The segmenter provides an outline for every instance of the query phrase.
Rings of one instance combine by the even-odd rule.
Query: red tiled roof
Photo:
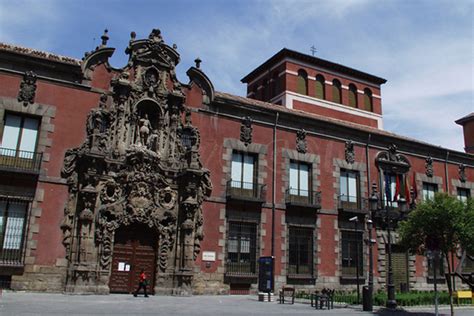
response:
[[[43,59],[56,62],[59,62],[72,65],[80,66],[82,62],[81,60],[69,57],[59,55],[51,53],[24,47],[3,43],[0,42],[0,51],[6,51],[20,54],[24,55]]]

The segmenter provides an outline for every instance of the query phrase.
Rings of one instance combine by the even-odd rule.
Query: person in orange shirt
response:
[[[144,271],[144,269],[141,269],[140,275],[139,278],[139,284],[137,289],[134,293],[134,297],[137,297],[139,291],[143,288],[144,290],[144,297],[148,297],[147,293],[147,289],[148,281],[147,277]]]

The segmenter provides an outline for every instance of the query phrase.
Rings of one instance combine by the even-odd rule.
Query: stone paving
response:
[[[434,315],[434,308],[413,308],[408,311],[389,312],[382,310],[372,313],[361,311],[361,306],[348,306],[336,305],[333,310],[316,310],[308,304],[298,302],[293,305],[289,304],[282,305],[275,302],[258,302],[256,296],[198,296],[186,297],[164,296],[151,296],[147,298],[142,297],[135,298],[131,295],[72,295],[22,292],[15,292],[7,291],[0,296],[0,316],[21,315],[66,315],[70,316],[77,315],[169,315],[173,316],[188,315],[223,315],[227,316],[238,315],[343,315],[405,315],[416,316]],[[458,307],[456,311],[456,316],[474,315],[474,308]],[[440,310],[440,315],[449,315],[449,307],[444,306]]]

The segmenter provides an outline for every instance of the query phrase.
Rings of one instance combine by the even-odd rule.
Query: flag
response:
[[[410,195],[410,190],[408,184],[408,175],[406,175],[404,180],[404,184],[405,198],[408,205],[410,205],[411,198]]]
[[[413,201],[414,203],[417,198],[417,194],[416,177],[414,172],[413,175],[412,184],[413,192]]]
[[[385,194],[387,202],[390,201],[391,201],[391,178],[389,174],[385,174]]]
[[[396,174],[398,175],[395,175],[396,181],[395,193],[393,197],[393,202],[397,202],[398,201],[401,190],[400,189],[400,175]]]

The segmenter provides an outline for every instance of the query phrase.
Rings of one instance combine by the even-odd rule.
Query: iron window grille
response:
[[[359,266],[359,278],[363,277],[364,273],[363,254],[363,232],[343,231],[341,232],[342,242],[342,257],[341,255],[342,276],[344,277],[357,278],[357,261]]]
[[[0,265],[19,266],[23,265],[24,261],[24,244],[26,233],[28,208],[29,204],[28,201],[16,200],[17,199],[2,198],[0,201]]]
[[[257,223],[239,222],[229,222],[229,230],[227,242],[226,274],[229,275],[254,276],[257,272]]]
[[[314,247],[314,229],[307,227],[290,227],[289,230],[288,273],[288,277],[301,277],[303,276],[311,278],[313,277]]]

